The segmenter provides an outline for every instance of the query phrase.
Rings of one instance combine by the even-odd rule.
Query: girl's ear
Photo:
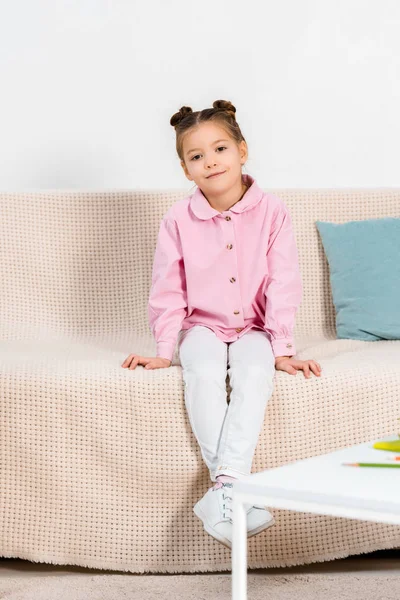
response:
[[[248,156],[248,151],[246,142],[243,139],[240,143],[240,149],[241,161],[243,165],[247,160]]]

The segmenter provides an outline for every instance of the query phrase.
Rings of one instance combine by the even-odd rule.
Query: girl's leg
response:
[[[214,474],[217,464],[218,447],[222,428],[228,407],[226,386],[227,372],[227,344],[218,338],[211,329],[201,326],[195,326],[190,329],[180,332],[178,344],[184,384],[185,403],[192,429],[199,445],[203,459],[210,471],[211,481],[216,481]]]
[[[239,478],[241,474],[250,475],[252,462],[258,439],[264,420],[266,405],[273,392],[275,369],[275,360],[270,342],[266,333],[260,330],[251,329],[235,342],[229,343],[228,352],[228,371],[231,389],[230,400],[222,432],[215,475],[226,474]]]

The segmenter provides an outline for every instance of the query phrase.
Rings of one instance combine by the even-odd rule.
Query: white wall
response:
[[[0,0],[0,191],[48,189],[126,189],[193,188],[181,169],[175,149],[175,132],[168,120],[184,104],[196,110],[211,106],[214,99],[229,99],[236,107],[238,120],[249,147],[249,158],[245,171],[256,177],[261,187],[376,187],[400,185],[399,150],[400,62],[400,2],[396,0],[257,0],[219,2],[215,0],[34,0]]]

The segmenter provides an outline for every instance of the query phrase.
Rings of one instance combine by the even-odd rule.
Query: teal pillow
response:
[[[385,218],[346,222],[341,224],[319,221],[315,222],[318,229],[329,265],[332,294],[336,313],[336,322],[337,338],[353,339],[371,341],[400,339],[400,218]]]

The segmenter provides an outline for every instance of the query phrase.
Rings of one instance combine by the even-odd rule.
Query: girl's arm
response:
[[[160,225],[153,265],[151,289],[148,304],[148,313],[149,323],[157,344],[157,357],[165,358],[172,361],[179,332],[183,321],[187,315],[187,302],[186,281],[180,239],[176,223],[172,218],[164,217]]]
[[[277,208],[269,239],[267,252],[268,280],[265,292],[266,299],[265,322],[264,328],[269,333],[275,359],[290,358],[296,354],[295,342],[293,333],[295,324],[295,316],[302,299],[303,288],[298,258],[298,253],[290,215],[284,203],[280,201]],[[291,355],[284,355],[286,351],[291,351]]]

